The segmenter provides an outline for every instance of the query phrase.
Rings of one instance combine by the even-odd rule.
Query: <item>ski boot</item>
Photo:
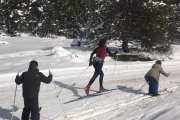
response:
[[[100,88],[99,92],[103,92],[108,90],[102,87],[104,86],[100,86]]]
[[[90,86],[88,85],[84,88],[86,94],[88,95],[86,96],[89,96],[89,92]]]

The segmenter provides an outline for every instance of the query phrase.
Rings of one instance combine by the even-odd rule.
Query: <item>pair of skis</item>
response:
[[[113,89],[109,89],[103,92],[95,91],[94,93],[90,94],[87,96],[88,95],[78,97],[78,98],[72,100],[64,103],[62,104],[65,104],[73,102],[80,100],[85,99],[92,97],[94,97],[104,95],[111,93],[113,90],[116,90],[126,88],[126,86],[123,86]],[[84,89],[83,87],[82,89]],[[93,91],[94,91],[94,90],[93,89]]]
[[[160,93],[156,96],[150,96],[150,98],[153,97],[158,97],[167,93],[172,93],[174,91],[171,91],[166,88],[157,92]]]
[[[123,87],[119,87],[115,89],[107,89],[107,90],[102,92],[98,91],[97,91],[94,93],[84,96],[82,96],[82,98],[85,97],[97,96],[110,93],[111,92],[114,90],[126,88],[126,86],[121,86]],[[86,91],[85,90],[85,92],[86,92]]]

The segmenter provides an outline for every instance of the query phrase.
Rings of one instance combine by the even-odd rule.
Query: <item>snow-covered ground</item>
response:
[[[31,37],[22,33],[22,37],[17,37],[13,38],[7,37],[1,37],[0,40],[2,44],[0,44],[0,61],[1,65],[0,70],[0,119],[3,120],[10,119],[12,114],[12,107],[16,85],[14,80],[18,70],[27,71],[30,60],[37,60],[39,63],[39,69],[47,76],[50,69],[54,76],[53,79],[57,89],[57,92],[54,87],[53,83],[47,84],[42,83],[39,98],[39,104],[42,108],[41,113],[41,120],[120,120],[179,120],[180,116],[180,95],[179,87],[180,83],[180,45],[173,45],[173,49],[174,55],[172,60],[164,59],[162,66],[166,72],[171,72],[171,76],[167,78],[163,76],[160,77],[160,82],[159,91],[168,88],[168,91],[174,91],[172,92],[163,92],[163,96],[151,98],[147,95],[148,87],[147,83],[142,89],[142,91],[138,91],[145,83],[144,76],[154,63],[156,61],[142,62],[139,61],[135,62],[116,62],[109,57],[106,57],[103,69],[105,74],[104,79],[104,87],[108,89],[112,89],[112,91],[96,96],[84,97],[85,93],[83,89],[88,83],[93,74],[94,69],[91,65],[83,74],[81,74],[88,66],[89,57],[93,49],[85,47],[71,47],[70,45],[73,40],[62,37],[55,39]],[[19,85],[17,90],[16,103],[15,105],[14,120],[20,120],[23,108],[22,85]],[[90,94],[91,94],[99,90],[99,80],[97,79],[91,87]],[[61,100],[66,115],[66,119],[61,105],[59,100]],[[110,43],[110,50],[117,48],[113,48],[114,44]],[[56,93],[60,91],[61,91],[58,98]],[[66,89],[65,89],[68,85],[74,86]],[[124,86],[127,88],[117,89]]]

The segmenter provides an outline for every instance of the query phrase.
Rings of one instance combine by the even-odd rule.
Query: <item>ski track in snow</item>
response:
[[[67,47],[70,42],[69,40],[66,44],[63,42],[64,38],[60,40],[39,39],[33,40],[31,38],[25,40],[17,39],[5,39],[8,43],[0,52],[0,61],[3,65],[0,69],[0,120],[10,119],[11,115],[12,106],[14,98],[15,86],[14,80],[18,70],[26,71],[30,60],[37,59],[40,63],[40,71],[47,75],[49,68],[53,74],[53,79],[57,88],[57,92],[62,91],[59,95],[66,112],[67,118],[64,118],[64,114],[58,100],[56,91],[52,83],[48,84],[41,83],[41,86],[39,96],[39,103],[42,108],[41,113],[41,120],[110,120],[108,119],[117,120],[149,120],[153,119],[164,120],[177,119],[179,115],[174,112],[178,110],[180,106],[179,101],[180,88],[179,90],[180,82],[179,80],[180,76],[180,67],[180,62],[175,60],[171,61],[163,62],[163,69],[167,72],[171,72],[170,77],[166,78],[162,76],[160,78],[160,83],[159,90],[163,90],[165,87],[174,92],[171,93],[166,93],[159,97],[150,98],[146,94],[148,90],[148,85],[145,85],[140,92],[139,90],[145,82],[143,76],[151,67],[154,61],[146,62],[117,62],[117,64],[114,72],[115,61],[106,61],[103,67],[104,77],[104,86],[108,89],[113,89],[110,93],[97,96],[85,97],[85,93],[83,89],[87,84],[92,76],[94,71],[93,67],[88,68],[80,77],[79,75],[87,68],[90,51],[87,56],[81,54],[85,54],[80,50],[76,50],[77,54],[81,55],[84,62],[80,64],[66,59],[64,61],[62,57],[55,57],[50,55],[51,49],[57,45],[64,46],[68,50],[72,50]],[[23,109],[22,85],[18,85],[15,109],[14,116],[15,116],[14,120],[19,120]],[[99,90],[99,83],[98,78],[91,87],[90,94]],[[126,88],[118,89],[116,88],[126,86]],[[176,115],[169,118],[169,116],[174,113]],[[70,84],[73,87],[66,89]],[[71,60],[76,58],[67,58]],[[135,93],[139,91],[139,95]],[[21,48],[17,45],[23,46]],[[38,44],[36,40],[39,40]],[[9,52],[6,50],[9,49]]]

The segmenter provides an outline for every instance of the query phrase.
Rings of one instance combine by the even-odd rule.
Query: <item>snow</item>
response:
[[[43,12],[43,7],[38,7],[38,10],[41,12]]]
[[[159,6],[160,5],[165,6],[166,4],[167,3],[163,3],[163,1],[159,2],[153,2],[154,5]]]
[[[23,16],[23,11],[19,10],[17,10],[18,15]]]
[[[6,41],[0,41],[0,44],[10,44]]]
[[[38,23],[38,26],[42,26],[42,23]]]
[[[103,95],[88,97],[82,97],[86,95],[83,89],[88,83],[94,73],[94,69],[92,66],[88,67],[90,55],[94,48],[89,48],[85,46],[78,47],[69,45],[73,42],[73,39],[67,39],[64,37],[59,37],[55,39],[33,37],[23,33],[22,32],[21,37],[0,37],[0,42],[6,43],[10,44],[0,44],[0,61],[1,65],[0,70],[0,120],[6,120],[11,118],[12,112],[12,106],[14,98],[14,94],[16,85],[14,81],[16,74],[20,69],[22,72],[27,71],[30,60],[37,60],[39,63],[39,68],[47,77],[49,69],[54,74],[53,79],[58,92],[61,91],[58,99],[53,83],[47,84],[42,83],[39,96],[39,104],[42,108],[40,113],[41,117],[41,120],[45,120],[49,119],[54,120],[155,120],[153,119],[162,120],[178,120],[180,116],[179,110],[180,106],[179,87],[180,83],[179,79],[180,75],[180,45],[172,45],[173,51],[172,59],[167,59],[161,63],[164,71],[172,73],[168,78],[161,76],[160,79],[159,90],[167,89],[173,93],[165,92],[162,96],[150,98],[146,93],[148,92],[148,87],[147,83],[140,92],[139,89],[144,85],[145,81],[143,77],[155,62],[156,61],[149,61],[143,62],[139,61],[133,62],[127,62],[115,61],[107,56],[103,68],[104,76],[104,80],[103,84],[105,88],[113,90],[109,93],[104,93]],[[14,116],[14,120],[20,120],[23,108],[22,85],[18,85]],[[109,45],[110,50],[115,51],[121,43],[118,41],[109,41],[108,47]],[[99,82],[98,77],[91,87],[90,94],[91,94],[99,90]],[[63,110],[60,104],[59,99],[60,99],[67,115],[66,119]],[[126,88],[120,89],[122,86],[126,86]],[[70,85],[73,87],[68,87]]]
[[[63,56],[67,56],[71,54],[71,52],[70,52],[59,46],[60,47],[54,47],[51,52],[52,54],[58,56],[59,57]]]

